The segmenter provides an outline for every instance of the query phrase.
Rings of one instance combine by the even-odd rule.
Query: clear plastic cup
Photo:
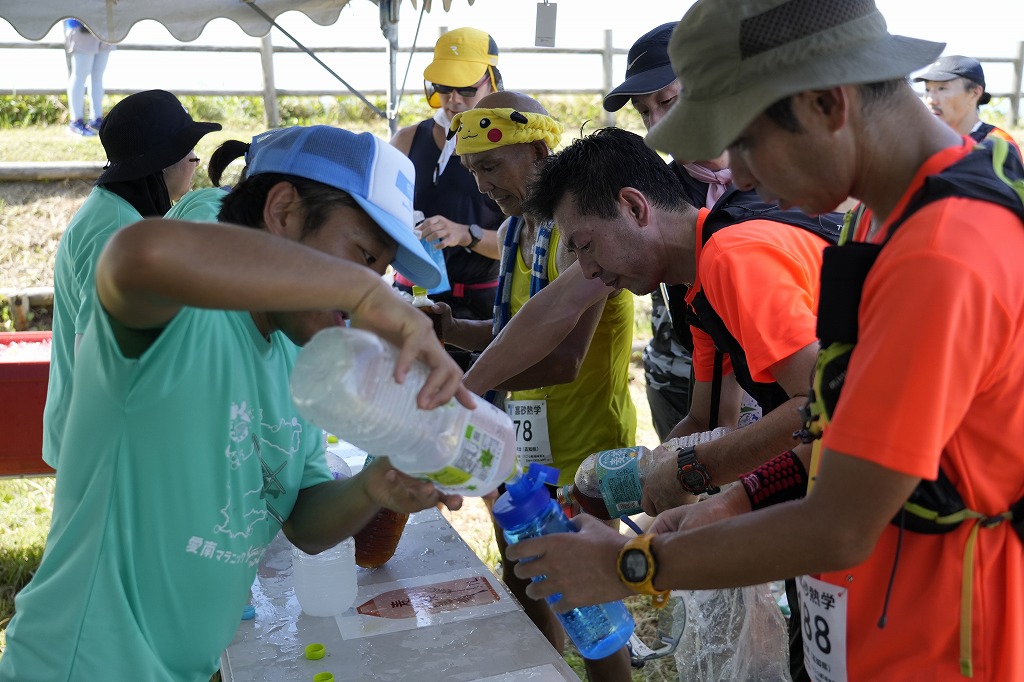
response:
[[[338,615],[349,609],[356,599],[357,587],[354,541],[350,538],[340,543],[335,547],[316,555],[309,555],[294,547],[292,553],[293,579],[296,596],[304,613],[316,617],[329,617]]]

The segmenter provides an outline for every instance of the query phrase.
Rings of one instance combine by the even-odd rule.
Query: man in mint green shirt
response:
[[[433,287],[440,275],[412,232],[412,165],[404,156],[374,136],[318,126],[277,130],[255,137],[247,156],[251,175],[224,199],[222,218],[248,227],[157,219],[125,227],[111,238],[97,265],[92,309],[75,364],[74,385],[62,445],[51,532],[39,571],[16,598],[16,614],[7,630],[7,650],[0,662],[0,680],[24,682],[70,680],[209,681],[234,634],[264,549],[280,529],[304,552],[318,553],[358,531],[382,507],[410,513],[443,502],[456,509],[462,500],[398,472],[380,459],[351,479],[333,480],[325,462],[322,432],[297,415],[287,384],[297,349],[322,327],[350,322],[383,335],[403,350],[396,377],[401,379],[415,358],[432,370],[417,399],[420,408],[431,409],[455,396],[471,406],[457,367],[437,342],[429,319],[394,295],[381,276],[390,263],[411,280]]]

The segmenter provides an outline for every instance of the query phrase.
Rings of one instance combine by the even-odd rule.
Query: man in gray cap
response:
[[[818,325],[823,347],[805,437],[816,440],[805,497],[800,482],[777,477],[768,464],[740,479],[760,499],[752,513],[742,514],[744,490],[663,513],[653,525],[654,541],[623,538],[585,517],[572,537],[529,539],[510,548],[511,559],[537,558],[517,565],[520,577],[545,576],[527,590],[534,599],[561,592],[557,608],[566,609],[652,590],[722,588],[799,575],[806,665],[813,680],[929,679],[1024,679],[1024,554],[1024,460],[1019,443],[1024,442],[1024,359],[1019,351],[1024,333],[1024,171],[1004,140],[978,149],[922,108],[906,77],[936,60],[944,45],[891,35],[872,0],[701,0],[684,16],[669,45],[673,66],[687,89],[648,137],[649,144],[681,158],[710,158],[728,148],[735,185],[813,214],[832,209],[849,196],[859,198],[844,244],[825,251]],[[590,565],[589,581],[579,581],[575,568]]]
[[[944,56],[929,67],[927,71],[915,77],[913,82],[925,82],[925,103],[934,114],[962,135],[966,135],[979,142],[993,134],[1010,142],[1020,155],[1020,150],[1012,136],[995,126],[981,121],[978,114],[979,107],[991,101],[991,95],[987,92],[984,72],[981,65],[977,60],[961,55]]]

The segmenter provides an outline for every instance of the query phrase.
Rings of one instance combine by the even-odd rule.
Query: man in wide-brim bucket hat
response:
[[[805,661],[812,680],[1024,680],[1024,455],[1024,357],[1020,352],[1024,331],[1024,169],[1005,141],[991,138],[982,145],[949,129],[923,106],[907,77],[937,60],[944,45],[890,34],[872,0],[700,0],[684,15],[669,44],[670,59],[684,89],[677,103],[647,137],[649,145],[682,158],[710,158],[727,148],[735,186],[814,214],[832,210],[850,195],[862,202],[852,213],[841,244],[824,251],[817,330],[823,346],[808,394],[807,422],[792,446],[806,469],[781,477],[774,462],[741,476],[741,483],[702,502],[665,511],[656,520],[643,571],[629,583],[620,570],[627,538],[583,515],[578,533],[524,540],[509,550],[522,580],[544,575],[527,590],[532,599],[560,594],[559,610],[628,596],[636,585],[654,590],[727,588],[796,576],[800,595]],[[586,582],[577,578],[580,565],[591,568]]]

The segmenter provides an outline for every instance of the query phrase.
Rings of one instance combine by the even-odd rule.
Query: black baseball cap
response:
[[[208,133],[221,130],[220,123],[194,121],[175,95],[163,90],[149,90],[132,94],[117,103],[103,119],[98,133],[108,159],[108,164],[96,184],[134,180],[159,172],[176,163],[192,150],[200,139]]]
[[[944,82],[959,78],[965,78],[982,87],[983,92],[978,103],[980,105],[988,103],[991,99],[991,95],[984,91],[986,86],[984,72],[981,65],[977,60],[961,55],[949,55],[941,58],[930,66],[927,71],[915,77],[913,82],[930,81]]]
[[[673,30],[679,22],[670,22],[661,25],[640,37],[633,45],[627,53],[626,77],[623,83],[609,92],[603,101],[603,108],[610,112],[618,111],[635,95],[644,95],[659,91],[676,79],[668,53],[668,44]]]

